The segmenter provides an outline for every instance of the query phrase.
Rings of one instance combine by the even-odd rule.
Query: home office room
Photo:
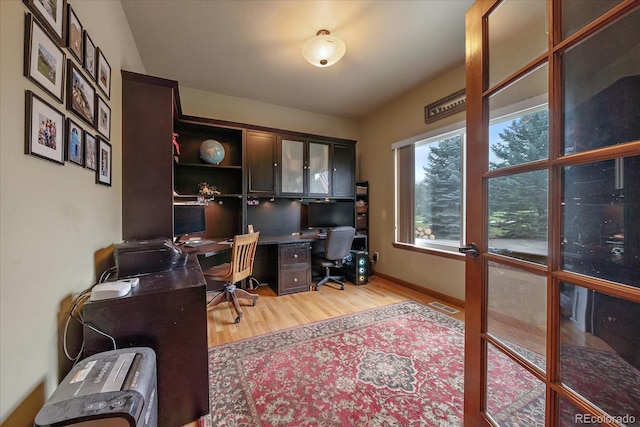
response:
[[[105,418],[131,426],[308,425],[568,425],[572,424],[635,425],[640,416],[640,301],[638,227],[640,127],[639,0],[601,1],[162,1],[9,0],[0,2],[1,51],[0,206],[0,419],[2,426],[105,425]]]

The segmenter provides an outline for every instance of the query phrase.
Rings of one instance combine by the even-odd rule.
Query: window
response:
[[[457,252],[463,240],[464,226],[464,165],[465,131],[463,124],[457,124],[453,130],[441,130],[433,135],[420,138],[414,142],[401,143],[394,147],[396,154],[397,203],[396,214],[396,242],[422,247]]]
[[[396,172],[396,243],[411,245],[415,247],[458,253],[458,248],[464,244],[465,218],[465,198],[466,130],[463,122],[394,144]],[[490,171],[548,158],[548,107],[545,99],[536,98],[518,105],[510,111],[496,109],[490,121],[489,134],[490,151],[488,165]],[[500,199],[490,200],[491,212],[490,238],[506,238],[521,231],[521,218],[513,218],[506,207],[512,199],[519,200],[530,195],[512,182],[506,182],[498,193]],[[546,222],[546,193],[540,192],[540,196],[536,198],[518,212],[523,215],[535,215],[538,222]],[[534,187],[546,179],[546,175],[530,174],[523,177],[524,184]],[[546,237],[546,227],[538,226],[536,230]],[[501,178],[493,180],[492,185],[503,184]]]

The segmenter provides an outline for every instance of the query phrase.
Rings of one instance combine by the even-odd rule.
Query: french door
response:
[[[539,426],[573,426],[577,424],[640,425],[640,0],[478,0],[467,13],[467,206],[466,287],[465,425]]]

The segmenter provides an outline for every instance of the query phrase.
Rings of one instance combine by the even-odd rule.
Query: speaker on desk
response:
[[[351,251],[344,263],[344,273],[347,280],[357,285],[360,285],[368,283],[369,271],[369,257],[367,251]]]

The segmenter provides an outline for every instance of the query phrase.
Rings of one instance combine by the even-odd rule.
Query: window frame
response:
[[[394,155],[394,182],[395,196],[394,241],[392,245],[396,248],[462,260],[464,255],[459,253],[458,249],[464,242],[466,230],[465,220],[466,216],[466,162],[467,144],[466,125],[465,121],[460,121],[433,130],[429,132],[391,144]],[[438,242],[421,239],[421,244],[416,244],[414,236],[409,243],[400,240],[402,232],[400,222],[402,217],[407,215],[402,209],[403,204],[400,199],[401,190],[404,180],[408,174],[400,172],[404,168],[400,159],[400,149],[411,146],[413,153],[413,163],[411,167],[411,178],[412,186],[411,191],[413,202],[409,204],[412,218],[412,222],[415,226],[415,167],[415,147],[428,144],[460,134],[461,139],[460,190],[460,242],[456,246]]]

